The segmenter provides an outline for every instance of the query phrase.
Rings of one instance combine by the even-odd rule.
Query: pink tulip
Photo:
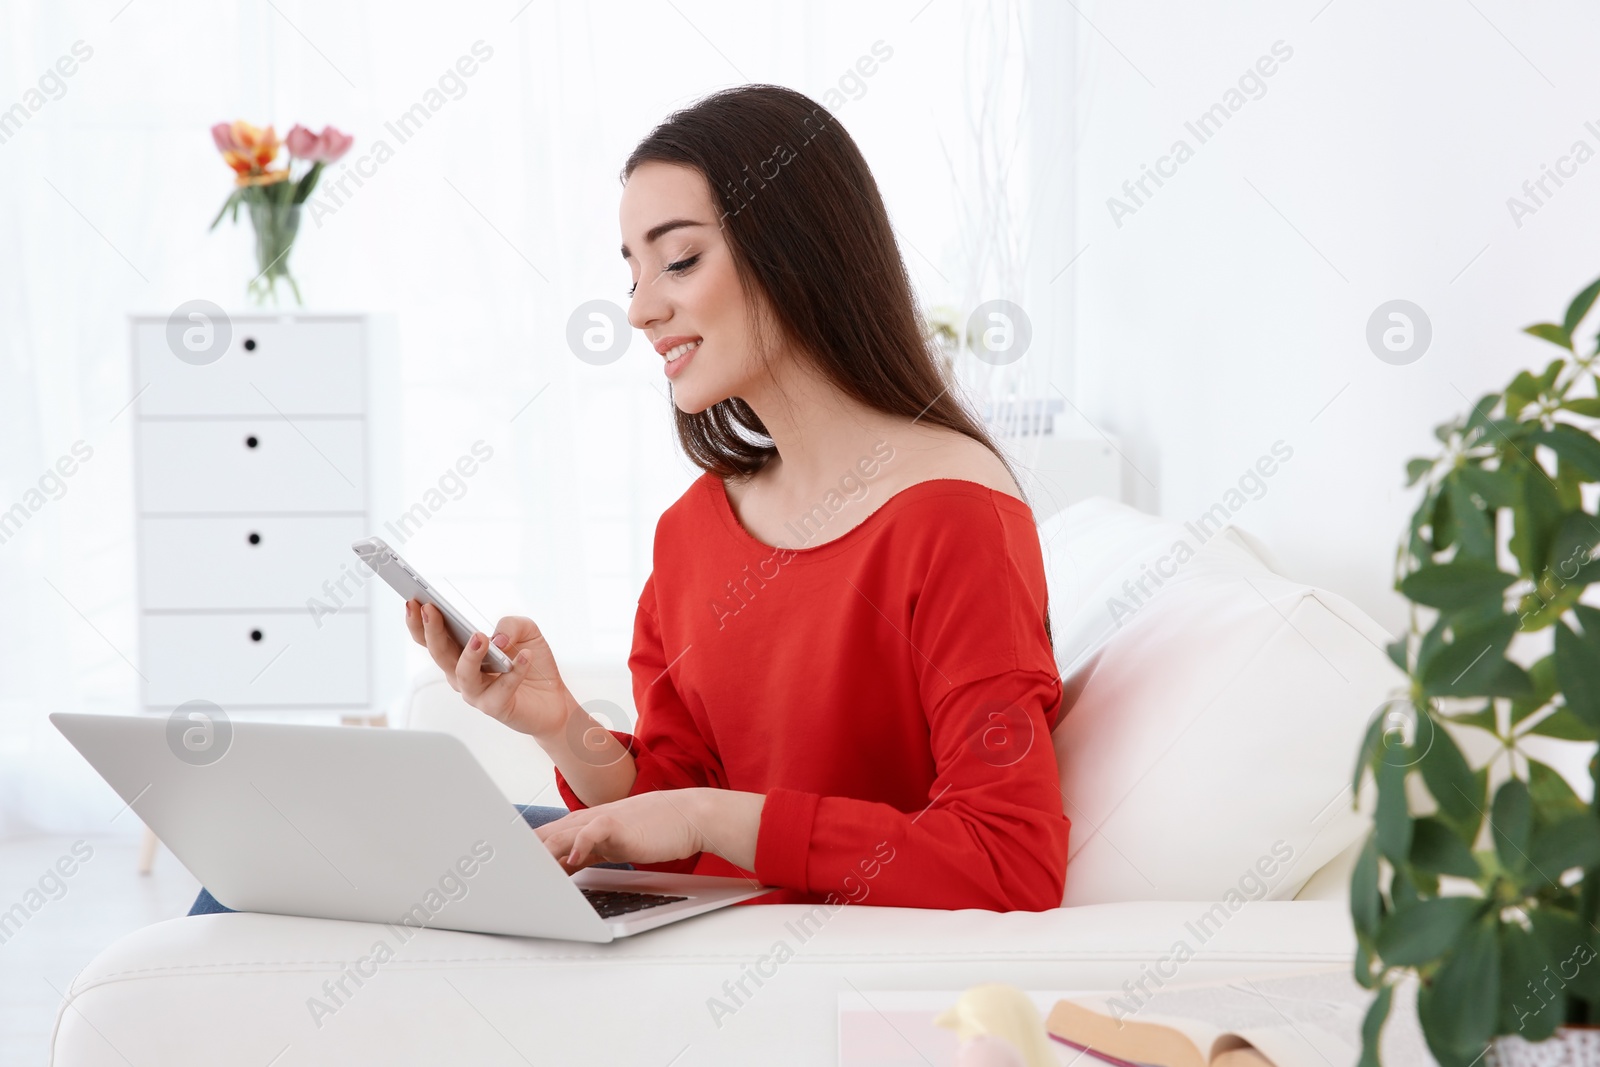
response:
[[[226,122],[220,122],[211,127],[211,132],[217,149],[221,152],[238,151],[239,147],[234,139],[231,124]]]
[[[291,155],[299,158],[308,159],[314,158],[318,145],[318,138],[312,131],[299,124],[295,124],[285,137],[285,143]]]
[[[335,162],[344,156],[353,143],[353,135],[343,133],[331,126],[326,125],[319,139],[322,154],[321,158],[324,163],[331,163]]]
[[[353,136],[341,132],[331,126],[326,126],[320,135],[314,134],[308,129],[297,124],[289,132],[285,140],[291,154],[297,158],[328,164],[335,162],[345,154],[353,143]]]

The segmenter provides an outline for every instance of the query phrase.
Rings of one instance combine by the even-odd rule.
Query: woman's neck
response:
[[[786,373],[764,377],[758,387],[747,389],[742,397],[756,413],[776,446],[777,454],[763,466],[758,477],[780,496],[806,497],[825,487],[836,485],[842,476],[856,469],[862,459],[873,455],[874,445],[893,435],[901,437],[910,420],[878,411],[849,396],[799,359],[783,359],[778,364]]]

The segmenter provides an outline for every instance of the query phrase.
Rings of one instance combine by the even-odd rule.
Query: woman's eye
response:
[[[698,254],[668,264],[663,268],[663,272],[681,272],[690,268],[696,264],[699,258]],[[637,282],[627,290],[627,294],[631,299],[637,288]]]

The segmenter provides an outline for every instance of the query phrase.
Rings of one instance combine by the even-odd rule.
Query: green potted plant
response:
[[[1397,551],[1395,588],[1411,602],[1409,630],[1387,649],[1407,677],[1407,688],[1375,716],[1358,755],[1354,785],[1358,794],[1371,774],[1376,794],[1373,825],[1352,875],[1350,907],[1358,944],[1354,977],[1377,993],[1364,1022],[1362,1067],[1378,1065],[1378,1037],[1400,978],[1416,975],[1418,1016],[1429,1048],[1442,1067],[1487,1063],[1600,1063],[1600,787],[1586,803],[1556,769],[1525,751],[1532,736],[1592,746],[1600,735],[1600,609],[1579,601],[1600,575],[1600,525],[1593,488],[1600,479],[1600,442],[1591,431],[1600,412],[1600,339],[1581,347],[1577,332],[1600,292],[1599,280],[1573,298],[1561,323],[1531,325],[1526,332],[1567,350],[1538,374],[1523,370],[1502,392],[1484,395],[1465,416],[1436,427],[1442,455],[1409,460],[1407,486],[1422,486],[1422,500]],[[1488,756],[1474,768],[1454,734]],[[1600,762],[1590,756],[1590,786],[1600,784]]]

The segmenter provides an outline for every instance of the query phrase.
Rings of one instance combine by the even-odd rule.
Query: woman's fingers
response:
[[[455,666],[456,679],[462,696],[475,699],[486,688],[481,679],[481,665],[487,652],[488,640],[487,636],[480,632],[474,632],[461,652]]]
[[[550,667],[554,664],[547,662],[544,670],[537,664],[541,661],[553,661],[543,634],[533,620],[526,617],[508,616],[499,620],[493,631],[492,642],[509,656],[513,654],[514,650],[528,649],[531,658],[536,661],[528,676],[543,682],[552,682]]]
[[[592,863],[607,861],[614,830],[621,828],[613,817],[601,815],[581,827],[574,836],[564,862],[576,869]]]
[[[442,615],[434,605],[422,604],[419,609],[422,616],[427,647],[431,656],[444,672],[447,679],[455,690],[460,692],[462,687],[457,680],[457,668],[462,649],[445,624]]]
[[[427,643],[422,617],[418,610],[420,602],[408,599],[405,603],[405,616],[407,628],[415,642],[425,647]]]
[[[536,828],[536,832],[553,858],[560,862],[564,870],[569,874],[580,868],[567,862],[567,858],[572,850],[572,844],[582,823],[590,817],[588,809],[570,814],[555,821]]]
[[[523,642],[540,636],[540,632],[536,624],[529,617],[509,616],[499,619],[493,632],[498,637],[502,635],[507,639],[504,643],[497,641],[497,646],[503,648],[520,646]]]
[[[506,724],[516,708],[516,693],[530,675],[532,658],[528,651],[524,650],[512,657],[512,671],[495,676],[476,696],[476,706]]]
[[[570,873],[596,862],[609,862],[609,846],[621,827],[620,821],[607,813],[598,813],[591,809],[584,809],[535,829],[550,853]]]

